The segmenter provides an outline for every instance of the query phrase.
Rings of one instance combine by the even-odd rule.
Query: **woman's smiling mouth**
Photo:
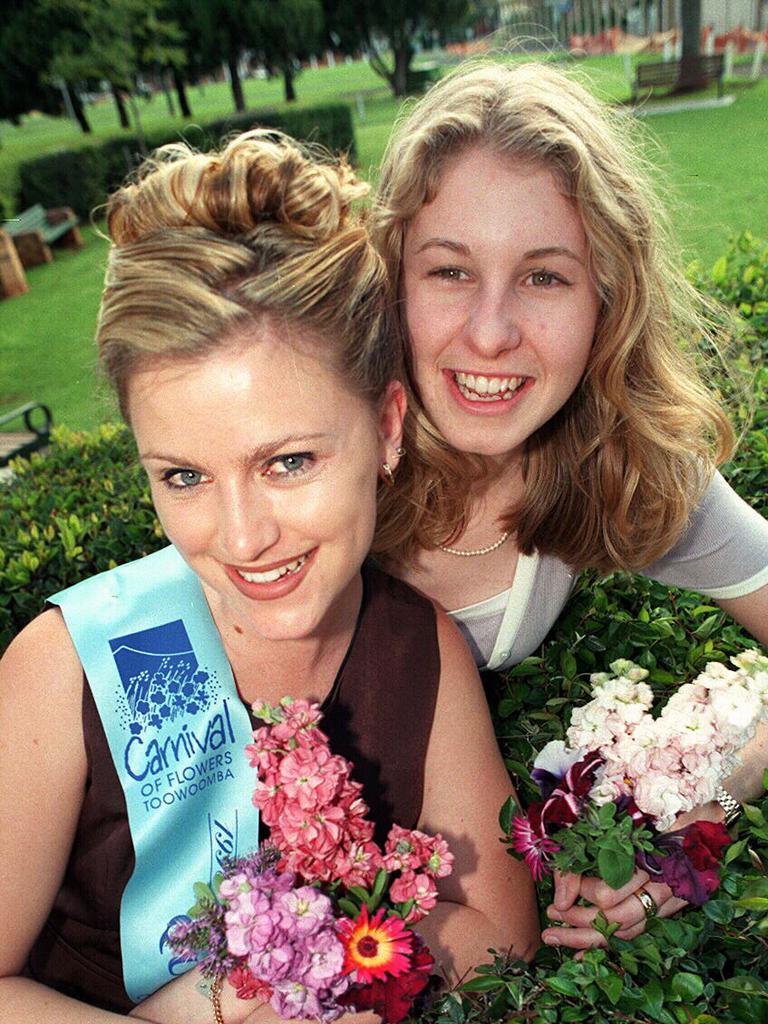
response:
[[[451,371],[455,383],[463,397],[470,401],[489,402],[508,401],[512,399],[529,378],[522,376],[492,376],[469,374],[459,371]]]
[[[261,569],[246,569],[233,565],[225,565],[225,571],[239,592],[247,597],[258,600],[270,600],[282,597],[290,593],[299,586],[311,568],[317,548],[316,547],[294,558],[270,564]]]
[[[302,567],[309,557],[310,553],[306,553],[291,561],[282,564],[277,567],[261,571],[252,570],[248,571],[237,569],[238,574],[246,581],[252,583],[261,583],[263,584],[275,582],[280,579],[297,571]]]

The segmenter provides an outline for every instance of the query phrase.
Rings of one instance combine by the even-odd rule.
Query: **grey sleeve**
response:
[[[719,473],[715,473],[711,483],[691,516],[689,527],[673,548],[660,559],[643,570],[642,574],[667,584],[684,587],[717,599],[737,598],[752,593],[768,583],[768,521],[741,499]]]

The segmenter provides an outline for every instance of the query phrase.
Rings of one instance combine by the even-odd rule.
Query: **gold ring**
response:
[[[658,908],[652,897],[645,888],[641,887],[631,894],[636,897],[642,906],[646,920],[657,916]]]

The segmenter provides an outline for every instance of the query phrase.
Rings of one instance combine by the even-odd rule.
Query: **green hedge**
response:
[[[41,202],[46,208],[70,205],[82,219],[88,219],[92,211],[104,203],[110,191],[114,190],[141,160],[139,139],[133,135],[110,140],[98,146],[88,146],[78,150],[65,150],[20,164],[20,185],[17,208],[22,210]],[[148,151],[183,138],[196,148],[207,149],[219,144],[222,137],[258,126],[282,130],[297,139],[320,144],[332,152],[346,152],[353,161],[356,157],[356,144],[350,107],[344,104],[328,104],[309,108],[281,111],[252,111],[183,130],[148,134],[145,142]]]
[[[422,1024],[492,1024],[496,1022],[626,1024],[768,1024],[768,800],[763,800],[740,821],[726,878],[715,900],[671,919],[650,921],[647,933],[630,944],[611,938],[608,950],[591,951],[579,962],[566,951],[542,948],[530,968],[493,955],[466,991],[445,996],[421,1017]],[[574,595],[541,649],[503,677],[488,683],[488,695],[501,748],[523,799],[535,795],[529,772],[533,754],[551,738],[562,738],[571,707],[588,699],[588,676],[619,657],[631,658],[650,670],[650,680],[660,699],[712,660],[722,661],[753,642],[714,605],[696,595],[668,588],[644,578],[618,573],[604,579],[585,573]],[[16,475],[0,500],[0,647],[40,609],[47,595],[91,574],[158,548],[164,543],[129,433],[122,427],[106,426],[88,435],[56,430],[51,452],[14,463]],[[736,458],[724,470],[744,498],[767,514],[768,468],[766,371],[755,377],[756,418]],[[740,237],[716,265],[718,281],[699,267],[691,271],[708,290],[716,290],[733,305],[742,303],[745,264],[757,258],[758,277],[768,270],[768,248]],[[756,298],[741,341],[748,363],[768,338],[768,325],[760,319]],[[552,893],[546,882],[538,889],[542,918]]]

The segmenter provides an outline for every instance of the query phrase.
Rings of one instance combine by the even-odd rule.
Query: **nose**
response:
[[[235,564],[253,564],[279,540],[280,532],[278,520],[269,497],[260,492],[258,487],[238,483],[233,485],[223,493],[218,513],[219,544],[223,560]]]
[[[467,346],[480,356],[487,359],[497,357],[507,351],[514,350],[520,345],[522,338],[522,329],[520,313],[513,295],[506,289],[495,289],[490,287],[481,289],[476,296],[465,325],[466,340]]]

